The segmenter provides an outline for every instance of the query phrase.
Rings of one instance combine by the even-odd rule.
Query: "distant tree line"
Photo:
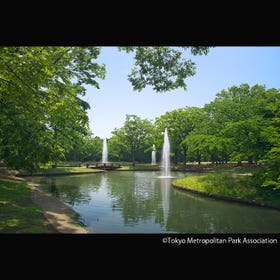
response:
[[[262,164],[265,168],[261,180],[264,185],[279,186],[280,180],[279,174],[280,166],[280,100],[279,89],[266,89],[265,86],[255,85],[251,87],[247,84],[243,84],[238,87],[233,86],[217,94],[215,100],[201,108],[193,107],[186,107],[167,112],[154,120],[142,119],[136,115],[127,115],[123,127],[112,131],[113,136],[108,141],[109,161],[130,161],[133,165],[137,162],[147,163],[151,162],[151,154],[154,143],[157,153],[157,161],[160,161],[163,142],[163,131],[167,127],[171,146],[171,159],[173,163],[185,165],[189,161],[194,161],[199,164],[203,161],[209,161],[216,164],[234,161],[240,163],[245,160],[250,164]],[[102,139],[95,137],[85,137],[75,149],[76,156],[80,151],[80,160],[85,158],[93,160],[101,159]],[[68,158],[75,160],[79,158]]]

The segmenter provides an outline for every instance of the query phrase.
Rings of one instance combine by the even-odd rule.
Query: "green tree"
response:
[[[139,116],[131,114],[133,115],[126,115],[124,126],[119,129],[115,129],[112,133],[114,136],[118,137],[119,141],[117,142],[122,143],[122,144],[125,149],[131,154],[131,159],[133,167],[135,164],[135,156],[138,149],[143,146],[144,143],[147,138],[151,137],[152,126],[152,122],[150,120],[146,119],[141,119]]]
[[[86,90],[85,85],[91,85],[99,89],[98,79],[105,79],[105,66],[97,64],[96,60],[100,52],[101,47],[41,46],[20,46],[10,47],[2,46],[0,51],[0,157],[8,166],[18,168],[26,168],[32,170],[45,163],[61,160],[87,133],[88,127],[88,120],[87,111],[90,107],[88,103],[82,100]],[[183,58],[183,53],[188,47],[177,48],[169,47],[121,47],[120,50],[124,50],[129,53],[135,51],[135,67],[129,77],[134,89],[139,91],[148,86],[152,86],[156,92],[167,91],[180,87],[186,89],[185,78],[195,74],[195,64],[191,61]],[[209,47],[189,47],[192,55],[207,55]]]
[[[188,77],[194,76],[196,73],[196,64],[191,60],[185,58],[183,52],[189,49],[192,55],[207,55],[209,51],[209,47],[167,47],[163,46],[159,47],[147,47],[140,46],[136,47],[120,47],[119,50],[123,50],[129,53],[133,52],[134,54],[135,65],[128,77],[128,79],[131,83],[134,90],[139,91],[150,85],[157,92],[164,92],[180,88],[187,90],[187,86],[184,80]]]
[[[243,84],[238,87],[234,85],[227,90],[223,90],[215,96],[217,96],[215,100],[209,104],[206,104],[204,107],[208,114],[211,121],[211,127],[216,135],[225,143],[230,144],[230,150],[231,160],[236,160],[241,163],[242,160],[246,160],[250,163],[257,162],[259,158],[263,156],[267,148],[267,141],[263,136],[262,131],[265,126],[264,117],[265,112],[264,109],[269,102],[266,95],[266,90],[264,86],[256,85],[251,87],[247,84]]]
[[[96,78],[105,78],[105,68],[92,61],[99,55],[100,48],[66,47],[0,47],[0,54],[0,127],[0,156],[8,166],[33,170],[43,163],[56,162],[64,156],[66,150],[71,148],[80,134],[86,133],[88,119],[86,111],[90,106],[79,97],[85,95],[85,89],[81,84],[89,84],[98,87]]]
[[[280,190],[280,177],[279,173],[280,167],[280,95],[280,91],[276,89],[271,89],[267,91],[267,96],[270,102],[266,104],[263,108],[264,113],[265,125],[262,131],[263,135],[269,144],[265,154],[261,160],[265,163],[265,167],[261,176],[262,186],[271,187],[275,190]]]
[[[118,161],[118,162],[122,161],[126,161],[128,158],[125,145],[122,143],[120,137],[113,135],[108,141],[108,149],[110,152],[110,157],[112,161]]]
[[[186,163],[186,159],[188,147],[187,142],[184,141],[188,134],[193,130],[194,126],[193,115],[199,109],[195,107],[184,107],[186,108],[181,108],[168,112],[156,119],[155,123],[156,127],[157,125],[163,132],[165,128],[167,128],[171,144],[171,149],[174,153],[175,163],[177,163],[181,156],[184,166]]]
[[[188,123],[191,124],[191,128],[187,134],[186,133],[185,139],[181,142],[181,146],[187,148],[188,154],[186,160],[192,161],[196,161],[200,164],[202,160],[208,160],[217,161],[218,154],[218,150],[221,143],[220,139],[217,135],[217,130],[215,130],[215,125],[213,121],[209,115],[204,108],[193,107],[189,109],[188,116]]]
[[[94,137],[92,133],[89,130],[87,135],[82,135],[79,141],[77,138],[75,145],[66,153],[65,158],[66,160],[71,161],[80,161],[84,162],[89,161],[100,161],[102,157],[102,149],[103,141],[100,137],[96,136]]]

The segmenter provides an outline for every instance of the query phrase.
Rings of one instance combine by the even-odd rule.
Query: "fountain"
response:
[[[103,140],[102,158],[102,163],[107,163],[108,161],[108,157],[107,142],[105,137]]]
[[[162,155],[162,169],[160,178],[172,178],[172,176],[170,176],[170,143],[169,141],[167,129],[165,129],[164,136],[164,141]]]
[[[152,157],[152,163],[150,164],[155,165],[156,165],[156,155],[155,146],[153,143]]]

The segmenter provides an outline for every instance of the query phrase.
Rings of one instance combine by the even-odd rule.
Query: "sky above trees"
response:
[[[194,56],[187,52],[186,55],[196,63],[196,74],[186,80],[187,87],[187,91],[180,89],[165,92],[157,93],[150,87],[145,88],[140,92],[134,91],[128,79],[133,63],[133,55],[118,51],[116,47],[107,47],[103,46],[97,61],[100,63],[104,63],[106,67],[106,78],[103,80],[99,80],[100,90],[87,85],[87,94],[82,98],[90,104],[91,108],[88,112],[90,123],[90,128],[95,136],[103,138],[109,138],[112,136],[111,132],[116,128],[120,128],[124,123],[126,114],[135,114],[142,118],[153,119],[162,115],[168,111],[189,106],[202,107],[215,99],[217,93],[232,86],[239,86],[244,83],[251,85],[264,85],[266,89],[273,88],[280,89],[280,81],[279,77],[280,69],[280,47],[264,47],[254,46],[246,47],[238,46],[230,47],[228,46],[211,48],[207,56]]]

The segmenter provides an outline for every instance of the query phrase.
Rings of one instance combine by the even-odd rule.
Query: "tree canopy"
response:
[[[162,46],[160,47],[120,47],[119,49],[127,52],[128,53],[132,52],[135,53],[134,60],[135,58],[135,63],[128,78],[132,85],[134,90],[141,91],[147,86],[151,86],[157,92],[164,92],[180,88],[187,90],[185,79],[196,74],[196,70],[195,63],[191,60],[184,57],[182,50],[190,49],[191,54],[196,55],[207,55],[209,51],[209,47],[187,47],[175,48]]]
[[[144,145],[146,139],[150,137],[151,136],[152,126],[152,122],[147,119],[142,119],[136,115],[126,115],[126,117],[125,122],[123,127],[119,129],[115,129],[112,133],[118,138],[120,143],[122,143],[123,147],[130,152],[131,156],[132,165],[135,165],[135,155],[137,151],[140,147]]]
[[[86,85],[91,85],[97,89],[99,88],[98,79],[105,79],[106,67],[97,63],[97,59],[100,53],[100,47],[54,46],[2,46],[0,50],[0,160],[4,160],[7,166],[18,168],[26,168],[32,170],[43,164],[56,161],[63,158],[67,152],[71,151],[84,135],[88,134],[88,120],[87,111],[91,106],[81,98],[86,94]],[[153,86],[154,90],[158,92],[171,90],[179,87],[186,89],[185,79],[195,74],[195,64],[190,60],[185,59],[182,52],[189,47],[177,48],[171,47],[122,47],[118,49],[128,52],[135,52],[135,66],[129,76],[129,80],[132,84],[134,90],[140,91],[147,86]],[[190,47],[192,55],[205,55],[209,52],[209,47]]]

